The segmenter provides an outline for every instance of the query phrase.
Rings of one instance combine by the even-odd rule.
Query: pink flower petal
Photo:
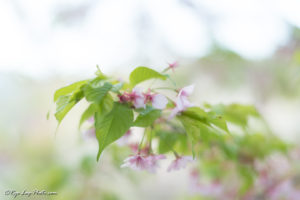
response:
[[[132,92],[129,94],[131,99],[133,100],[133,105],[134,103],[135,108],[144,108],[146,107],[145,102],[145,98],[143,94],[141,89],[137,87],[133,88]]]
[[[157,109],[164,109],[166,106],[168,102],[167,98],[164,95],[160,94],[156,94],[152,95],[152,106]]]
[[[182,112],[188,108],[194,106],[192,103],[191,104],[187,98],[193,91],[194,89],[194,85],[190,85],[190,86],[185,87],[182,89],[180,91],[177,97],[176,101],[176,105],[174,109],[172,111],[170,117],[169,115],[169,119],[171,119],[180,112]]]
[[[183,96],[187,97],[191,95],[193,93],[194,89],[194,85],[191,85],[187,86],[181,89],[178,96]]]
[[[128,157],[128,158],[124,160],[124,164],[121,165],[121,168],[128,167],[133,169],[134,170],[147,170],[149,165],[149,161],[144,157],[140,155],[136,155],[134,156]]]
[[[163,155],[151,155],[147,157],[148,161],[149,161],[149,165],[147,170],[152,173],[155,173],[157,169],[159,166],[157,161],[167,158]]]
[[[145,170],[152,173],[156,172],[157,168],[159,167],[158,162],[159,160],[164,159],[165,159],[165,156],[163,155],[157,155],[143,156],[139,154],[138,155],[132,156],[124,160],[124,164],[121,165],[122,169],[124,167],[128,167],[133,169],[134,170]]]
[[[167,170],[169,172],[173,170],[178,170],[184,168],[185,168],[188,163],[193,161],[193,158],[190,156],[181,156],[183,157],[179,157],[174,160],[169,166]]]

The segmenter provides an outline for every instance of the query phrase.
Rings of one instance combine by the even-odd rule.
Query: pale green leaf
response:
[[[153,110],[145,114],[139,114],[139,115],[135,121],[133,125],[139,127],[147,127],[153,124],[154,121],[159,117],[160,117],[161,113],[161,110]]]
[[[226,121],[225,121],[224,117],[220,116],[222,115],[217,115],[217,114],[213,112],[209,112],[208,114],[209,118],[208,117],[209,123],[210,123],[227,132],[229,132]]]
[[[112,88],[112,84],[107,82],[100,86],[95,88],[90,86],[91,85],[86,85],[84,88],[84,94],[86,98],[87,101],[92,102],[100,103],[104,96],[106,96],[108,93]]]
[[[130,82],[132,86],[134,86],[139,83],[150,79],[159,79],[166,80],[167,78],[166,76],[156,71],[146,67],[141,67],[137,67],[137,68],[131,72],[130,77]]]
[[[61,88],[57,90],[56,91],[54,95],[54,102],[56,102],[60,96],[62,96],[70,94],[76,91],[82,86],[87,83],[87,80],[82,80],[84,81],[79,81],[69,85]]]

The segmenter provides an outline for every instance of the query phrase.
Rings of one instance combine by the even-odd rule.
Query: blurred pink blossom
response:
[[[185,168],[188,163],[193,161],[193,158],[190,156],[180,156],[176,158],[169,166],[167,170],[169,172],[173,170],[178,170],[184,168]]]
[[[167,98],[164,95],[160,94],[154,94],[152,98],[152,106],[157,109],[164,109],[166,106],[168,102]]]
[[[192,94],[194,89],[194,85],[190,85],[185,87],[180,90],[175,103],[176,103],[176,105],[174,109],[173,109],[169,118],[171,119],[172,118],[180,112],[181,112],[187,109],[188,108],[193,106],[193,104],[189,102],[188,97]]]
[[[88,122],[93,123],[95,122],[94,117],[90,117],[88,120]]]
[[[191,193],[196,194],[198,194],[204,197],[208,197],[220,199],[225,199],[224,190],[224,188],[222,184],[218,181],[217,180],[209,183],[201,183],[198,171],[194,170],[193,170],[190,175],[190,189]]]
[[[133,169],[134,170],[148,170],[149,166],[149,160],[147,159],[148,158],[139,154],[137,154],[137,155],[129,157],[128,158],[124,160],[124,162],[121,166],[121,168],[128,167]]]
[[[134,88],[133,88],[132,92],[128,94],[130,100],[132,101],[135,108],[145,108],[146,104],[145,106],[145,98],[140,88],[136,87]]]
[[[151,155],[146,158],[149,160],[149,166],[148,171],[152,173],[155,173],[157,169],[159,166],[158,161],[164,159],[166,159],[165,155],[159,154],[161,155]]]
[[[283,182],[276,187],[272,188],[272,190],[270,191],[268,191],[268,199],[273,200],[280,200],[284,199],[289,200],[299,200],[300,198],[300,190],[295,188],[293,184],[292,180],[287,180]]]
[[[176,70],[174,69],[178,67],[178,62],[176,61],[168,64],[169,65],[168,68],[172,70],[173,72]]]
[[[137,154],[137,155],[129,157],[128,158],[124,160],[124,164],[120,166],[123,168],[124,167],[128,167],[133,169],[134,170],[144,170],[152,173],[156,172],[157,168],[159,167],[158,162],[159,160],[164,159],[165,159],[165,156],[163,155],[155,155],[143,156],[139,154]]]
[[[95,128],[91,128],[89,129],[88,129],[82,132],[82,135],[83,139],[87,140],[88,139],[95,139],[96,137],[96,133]]]
[[[168,102],[167,98],[164,95],[160,94],[151,94],[150,91],[144,94],[145,98],[145,103],[149,102],[147,101],[151,102],[153,107],[157,109],[164,109],[166,106]]]

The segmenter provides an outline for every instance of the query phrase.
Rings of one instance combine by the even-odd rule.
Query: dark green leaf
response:
[[[118,139],[122,136],[128,131],[131,126],[133,122],[133,112],[127,105],[118,103],[114,103],[113,109],[107,114],[105,116],[98,112],[95,115],[96,124],[95,122],[96,132],[96,134],[99,145],[99,149],[97,157],[97,161],[99,158],[103,150],[110,144]]]

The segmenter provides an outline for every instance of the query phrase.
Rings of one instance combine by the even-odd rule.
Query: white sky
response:
[[[118,67],[131,67],[138,64],[153,64],[163,67],[169,62],[175,59],[193,59],[205,55],[208,51],[213,38],[221,45],[236,52],[245,57],[256,59],[267,57],[272,54],[277,47],[288,41],[290,29],[286,22],[299,27],[300,23],[300,0],[191,0],[196,6],[197,12],[176,0],[62,0],[0,0],[0,71],[15,71],[34,76],[46,75],[50,73],[75,74],[90,74],[95,71],[95,65],[99,64],[106,72],[112,71]],[[64,6],[68,8],[96,1],[84,19],[80,16],[81,20],[77,24],[69,26],[64,26],[55,22],[54,14]]]

